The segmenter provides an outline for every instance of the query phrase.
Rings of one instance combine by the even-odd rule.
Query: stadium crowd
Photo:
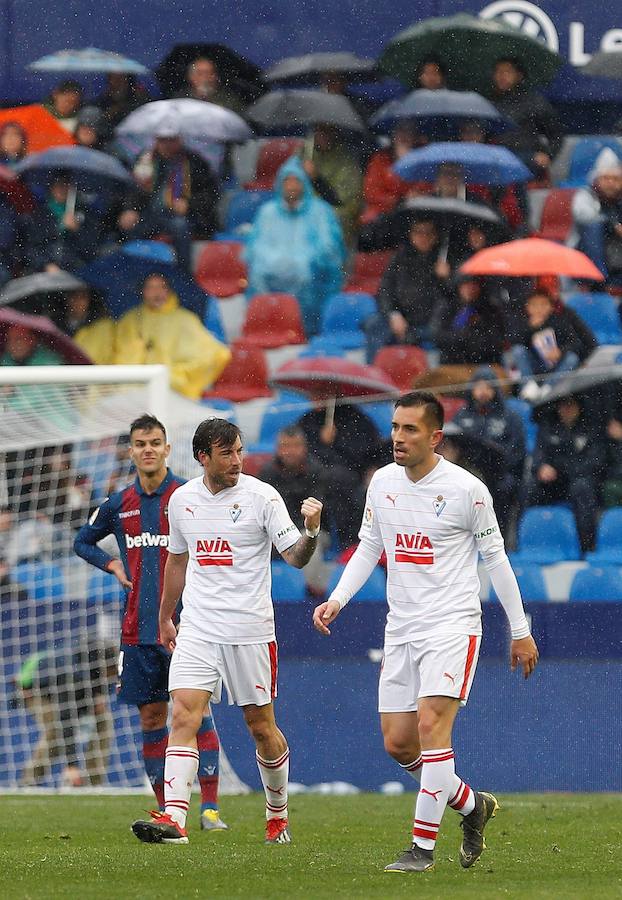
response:
[[[120,124],[154,100],[134,75],[110,74],[103,95],[88,99],[79,81],[62,80],[42,103],[40,125],[53,134],[56,156],[47,148],[39,157],[31,152],[32,132],[4,112],[0,135],[0,305],[31,316],[47,316],[95,364],[166,364],[173,389],[195,401],[270,398],[276,413],[259,452],[250,447],[248,470],[276,485],[292,511],[307,494],[325,500],[328,523],[320,545],[324,552],[306,574],[308,591],[323,595],[331,574],[327,560],[344,562],[355,543],[366,487],[374,470],[389,460],[387,403],[338,403],[331,416],[321,401],[301,414],[291,396],[272,394],[265,376],[281,346],[296,344],[298,356],[351,357],[379,367],[401,389],[418,386],[439,389],[450,422],[441,452],[480,476],[489,485],[509,546],[521,550],[519,519],[528,506],[570,506],[578,535],[578,558],[597,549],[598,522],[605,508],[622,505],[622,386],[605,378],[587,391],[573,387],[572,373],[592,361],[602,345],[622,344],[618,299],[622,283],[622,143],[586,138],[592,149],[578,176],[570,159],[569,188],[559,176],[563,134],[557,115],[516,58],[497,59],[486,92],[504,126],[453,112],[439,130],[437,121],[398,112],[384,119],[368,97],[350,93],[347,80],[327,72],[316,94],[338,96],[351,108],[354,126],[343,128],[332,118],[310,120],[306,138],[259,127],[248,97],[237,93],[214,59],[199,55],[187,63],[184,84],[170,91],[170,98],[208,103],[247,119],[256,135],[244,143],[188,140],[174,108],[152,128],[149,139],[130,141]],[[82,472],[69,447],[6,455],[0,514],[0,564],[6,597],[20,590],[8,575],[29,562],[59,555],[48,525],[62,523],[70,533],[105,495]],[[551,238],[585,251],[605,280],[467,274],[460,267],[483,249],[527,237]],[[0,322],[0,366],[60,365],[68,360],[50,346],[45,329],[34,318]],[[524,175],[473,180],[469,175],[472,153],[500,147],[511,151]],[[410,176],[405,163],[450,141],[463,147],[462,163],[437,160],[433,167]],[[427,94],[447,89],[443,61],[428,57],[418,66],[417,87]],[[40,387],[0,388],[4,409],[34,410]],[[96,175],[77,150],[99,151]],[[110,480],[124,445],[109,448]],[[58,289],[55,276],[74,275],[73,287]],[[34,275],[50,277],[32,291],[26,279]],[[608,332],[601,323],[609,310]]]

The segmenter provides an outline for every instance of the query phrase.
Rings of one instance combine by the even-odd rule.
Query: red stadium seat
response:
[[[448,422],[452,420],[459,410],[463,408],[466,405],[465,400],[457,397],[443,396],[439,396],[439,400],[444,410],[445,421]]]
[[[391,377],[401,391],[410,390],[415,378],[428,370],[428,362],[426,352],[419,347],[407,345],[385,346],[379,350],[374,359],[373,363]]]
[[[293,295],[282,293],[270,293],[254,295],[249,303],[242,332],[242,342],[266,349],[271,349],[289,345],[305,344],[306,340],[300,309],[297,299]]]
[[[259,348],[238,343],[231,346],[232,358],[211,390],[204,392],[203,399],[219,398],[236,402],[242,402],[257,398],[272,396],[272,392],[268,385],[268,370],[264,352]]]
[[[241,257],[242,244],[234,241],[213,241],[206,244],[200,254],[197,265],[195,279],[201,288],[212,296],[226,298],[244,292],[248,284],[246,266]]]
[[[394,254],[393,250],[368,253],[356,253],[352,270],[346,281],[343,290],[347,292],[354,291],[376,295],[383,274]]]
[[[274,453],[254,452],[244,453],[243,471],[247,475],[257,477],[263,467],[269,463],[274,457]]]
[[[269,141],[261,147],[257,161],[255,178],[244,186],[246,190],[272,190],[277,172],[286,160],[297,152],[303,147],[304,143],[301,139],[291,138],[280,138]]]
[[[571,205],[575,190],[570,188],[554,188],[547,195],[543,206],[538,234],[542,238],[562,242],[566,240],[572,228],[572,214]]]

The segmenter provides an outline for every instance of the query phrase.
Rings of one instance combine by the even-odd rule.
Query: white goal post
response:
[[[123,594],[114,577],[94,568],[72,553],[76,530],[111,491],[120,489],[134,478],[126,451],[130,421],[148,411],[164,423],[172,449],[170,463],[175,473],[187,478],[199,473],[191,451],[191,437],[199,422],[216,412],[209,407],[188,400],[170,391],[168,369],[163,366],[26,366],[0,368],[0,714],[0,790],[57,790],[79,780],[83,789],[101,791],[144,790],[146,784],[140,749],[140,728],[136,710],[117,703],[115,689]],[[221,753],[221,793],[241,793],[247,790]],[[108,539],[107,550],[118,555],[115,540]]]

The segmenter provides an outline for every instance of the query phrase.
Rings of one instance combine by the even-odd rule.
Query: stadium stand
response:
[[[352,599],[354,601],[384,601],[386,594],[386,575],[383,567],[377,566],[372,572],[368,580]],[[331,574],[327,588],[328,594],[333,590],[337,583],[345,566],[341,565],[337,565]]]
[[[345,293],[338,293],[328,298],[322,312],[322,320],[320,337],[326,339],[340,347],[344,350],[359,349],[365,345],[364,322],[376,313],[376,301],[372,294],[352,291]]]
[[[344,291],[364,292],[375,295],[379,287],[384,272],[394,254],[392,250],[366,253],[356,253],[353,260],[351,271],[344,286]]]
[[[303,571],[293,568],[283,561],[276,560],[272,562],[272,597],[275,602],[303,602],[306,598],[306,586]]]
[[[213,241],[205,244],[200,253],[196,266],[195,278],[200,287],[209,294],[219,298],[228,298],[243,292],[247,285],[246,267],[241,256],[243,246],[240,242],[228,241]]]
[[[572,214],[572,199],[575,193],[575,189],[563,188],[554,188],[546,193],[539,220],[536,236],[546,239],[565,243],[573,227]]]
[[[591,565],[600,566],[612,565],[617,566],[622,566],[622,506],[605,510],[598,524],[596,539],[595,550],[586,554],[586,559]]]
[[[545,565],[568,560],[576,560],[581,558],[578,535],[573,514],[570,510],[562,506],[528,507],[521,517],[518,528],[518,541],[517,552],[511,555],[512,562],[525,566],[529,564]]]
[[[248,191],[269,191],[273,189],[275,177],[279,169],[287,159],[295,153],[301,150],[304,145],[302,140],[294,138],[277,138],[266,142],[260,147],[256,163],[256,170],[254,178],[243,186]]]
[[[203,399],[220,398],[236,402],[242,402],[262,397],[272,397],[272,392],[268,385],[268,370],[265,355],[260,348],[238,344],[232,346],[232,358],[222,373],[212,389],[203,393]]]
[[[572,148],[570,158],[567,178],[561,186],[569,188],[587,186],[589,173],[598,155],[606,147],[610,147],[622,160],[622,144],[616,136],[610,136],[599,135],[595,136],[580,137]]]
[[[589,566],[578,571],[575,575],[570,588],[569,598],[570,602],[622,602],[622,574],[619,570],[610,566],[604,567],[595,567]]]
[[[271,293],[269,294],[256,294],[249,301],[242,330],[241,339],[244,343],[267,349],[277,348],[288,345],[305,345],[306,339],[299,303],[293,295],[282,293]]]
[[[618,301],[609,294],[605,293],[583,293],[572,295],[566,299],[566,306],[574,310],[591,330],[599,344],[622,344],[622,330],[620,318]]]
[[[426,351],[416,346],[397,345],[395,346],[387,346],[380,349],[375,356],[373,364],[384,371],[402,391],[409,390],[414,379],[429,370],[428,361]]]
[[[259,439],[249,447],[249,452],[256,453],[274,453],[278,432],[283,428],[294,423],[303,415],[312,408],[310,403],[299,396],[294,394],[282,394],[276,396],[273,401],[265,407],[260,424]]]
[[[522,596],[525,601],[547,601],[549,598],[542,570],[538,565],[521,565],[515,564],[513,567],[519,586]],[[488,599],[498,601],[496,593],[492,587]]]
[[[245,230],[249,228],[258,210],[265,201],[272,197],[271,191],[249,190],[241,190],[232,194],[227,205],[225,217],[225,229],[227,233],[239,233],[242,238]]]

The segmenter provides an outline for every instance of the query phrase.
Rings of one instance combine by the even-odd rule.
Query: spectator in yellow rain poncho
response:
[[[114,362],[118,364],[166,364],[170,370],[171,388],[192,399],[199,399],[202,393],[214,383],[231,358],[230,350],[209,333],[196,314],[180,306],[179,298],[172,290],[165,276],[158,273],[147,276],[142,287],[142,303],[127,312],[117,323],[116,346]]]

